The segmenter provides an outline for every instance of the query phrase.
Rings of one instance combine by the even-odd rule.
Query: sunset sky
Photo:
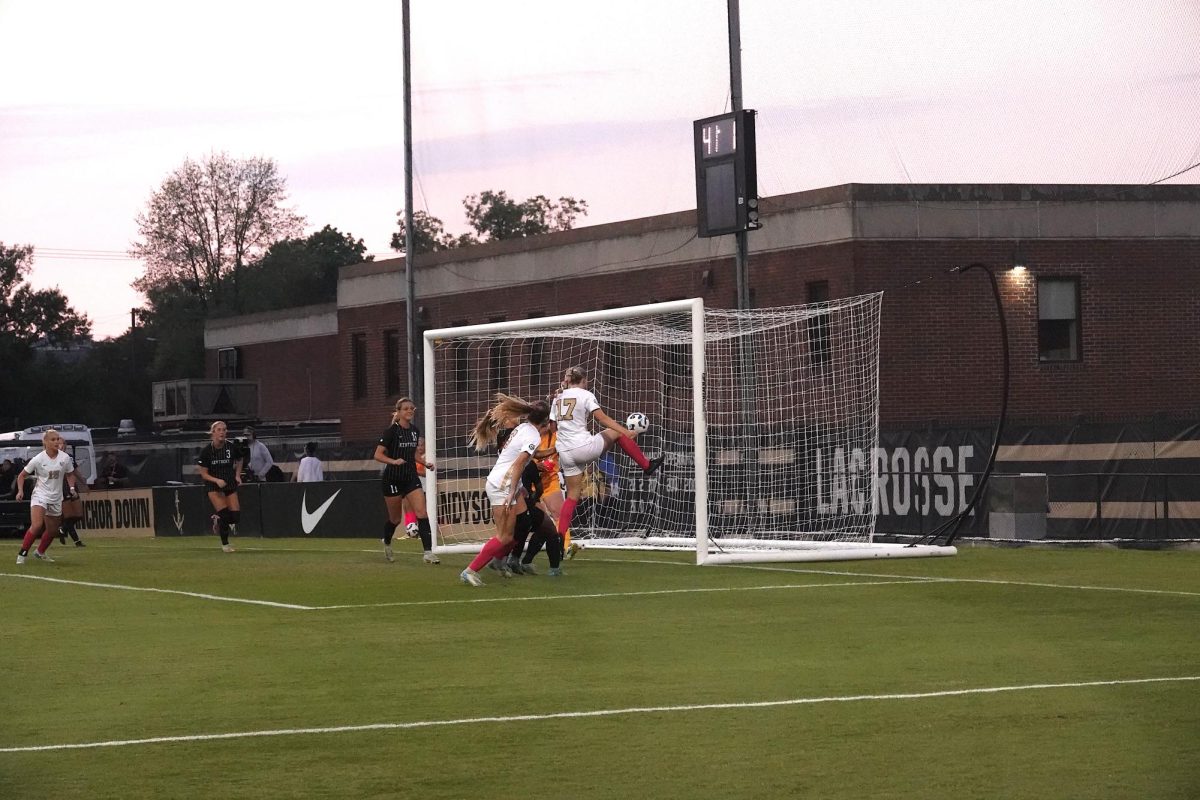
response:
[[[365,240],[369,251],[384,258],[404,198],[400,0],[323,3],[214,0],[201,5],[117,0],[107,3],[0,0],[0,242],[36,246],[35,286],[60,286],[74,306],[92,316],[97,338],[122,333],[141,298],[129,285],[143,268],[124,254],[137,235],[135,217],[162,180],[185,160],[217,152],[274,158],[288,181],[290,202],[314,230],[327,224]],[[1014,2],[918,0],[741,0],[745,106],[758,110],[759,191],[764,196],[850,182],[1149,183],[1200,163],[1200,4],[1191,0]],[[504,189],[513,197],[571,195],[590,203],[585,225],[688,209],[695,205],[690,122],[728,109],[726,0],[615,0],[604,4],[531,1],[516,3],[412,0],[416,206],[442,218],[453,233],[466,231],[461,199],[484,189]],[[1199,168],[1172,180],[1197,183]]]

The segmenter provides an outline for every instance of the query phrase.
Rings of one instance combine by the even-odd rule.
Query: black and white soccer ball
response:
[[[634,412],[628,416],[625,425],[626,428],[636,433],[641,433],[646,431],[649,426],[649,422],[648,418],[645,414],[638,412]]]

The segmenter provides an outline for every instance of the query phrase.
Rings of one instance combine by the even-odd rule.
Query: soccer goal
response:
[[[875,460],[871,455],[877,443],[880,293],[809,305],[749,310],[706,309],[700,298],[544,318],[432,330],[424,333],[425,425],[427,451],[439,467],[426,478],[437,552],[476,551],[493,531],[483,483],[497,453],[476,454],[467,444],[468,433],[499,391],[534,400],[553,394],[566,367],[582,366],[604,411],[619,422],[635,411],[647,415],[650,427],[637,438],[646,455],[664,454],[663,468],[648,477],[616,447],[590,468],[572,526],[572,537],[590,547],[695,549],[697,564],[835,560],[952,555],[955,548],[877,543],[874,530]]]

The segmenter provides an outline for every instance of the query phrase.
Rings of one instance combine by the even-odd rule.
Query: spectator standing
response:
[[[109,452],[104,456],[99,469],[99,475],[94,482],[97,489],[116,489],[128,487],[129,477],[128,469],[119,462],[115,453]]]
[[[255,430],[251,427],[245,427],[244,434],[247,440],[248,460],[248,468],[258,481],[269,481],[269,474],[275,465],[272,457],[267,446],[257,439]]]
[[[300,482],[320,482],[324,480],[322,461],[315,455],[317,447],[317,442],[308,442],[305,446],[305,455],[300,461],[293,480]]]

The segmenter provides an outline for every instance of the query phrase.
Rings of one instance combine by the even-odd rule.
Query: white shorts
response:
[[[62,517],[62,497],[55,500],[48,499],[35,492],[31,497],[31,506],[37,506],[43,508],[47,516],[58,517]]]
[[[601,457],[608,445],[602,433],[595,433],[587,443],[573,449],[559,452],[559,463],[563,475],[568,477],[582,474],[586,467],[595,462]]]
[[[502,488],[497,486],[490,480],[485,482],[485,490],[492,506],[505,506],[508,500],[509,492],[509,488],[507,484]]]

